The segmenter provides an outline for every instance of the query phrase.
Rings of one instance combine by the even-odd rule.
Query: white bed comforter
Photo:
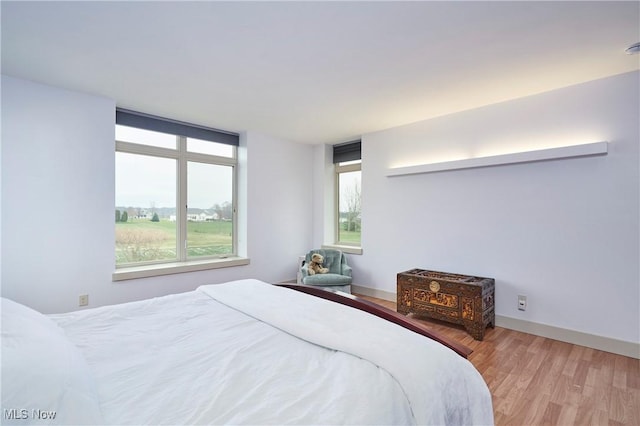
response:
[[[96,382],[103,418],[109,424],[482,424],[493,424],[491,397],[484,381],[472,364],[444,346],[362,311],[254,280],[242,280],[218,285],[203,286],[192,292],[119,305],[51,316],[82,351]]]

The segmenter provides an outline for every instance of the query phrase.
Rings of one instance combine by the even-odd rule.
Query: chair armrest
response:
[[[308,272],[308,266],[306,263],[300,267],[300,271],[302,275],[303,278],[309,275]]]
[[[343,264],[342,267],[342,273],[340,274],[351,277],[352,275],[352,269],[349,265]]]

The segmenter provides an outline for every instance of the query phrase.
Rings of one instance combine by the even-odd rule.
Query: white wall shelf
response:
[[[403,167],[391,168],[387,170],[387,176],[389,177],[454,170],[495,166],[502,165],[534,162],[561,159],[589,156],[604,155],[608,153],[608,142],[596,142],[586,144],[515,153],[458,160],[443,162]]]

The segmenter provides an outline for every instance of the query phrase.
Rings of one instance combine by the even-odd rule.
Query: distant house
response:
[[[145,209],[139,209],[136,215],[135,216],[136,219],[147,219],[151,220],[153,216],[153,214],[152,212]]]
[[[192,208],[187,209],[187,220],[194,222],[201,222],[217,220],[220,218],[217,212],[211,210]],[[175,220],[175,215],[172,219]]]

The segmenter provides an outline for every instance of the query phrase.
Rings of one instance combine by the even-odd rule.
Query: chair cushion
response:
[[[303,283],[307,285],[328,286],[347,285],[352,283],[352,277],[331,273],[327,273],[325,274],[317,274],[304,277]]]

